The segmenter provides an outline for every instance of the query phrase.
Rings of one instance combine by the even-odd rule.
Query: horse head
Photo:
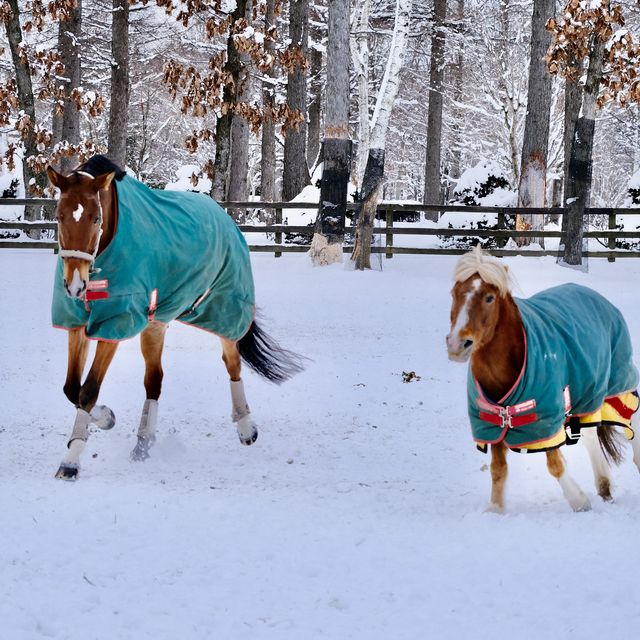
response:
[[[77,171],[65,176],[48,167],[47,172],[51,185],[61,190],[56,212],[58,228],[59,253],[64,263],[63,277],[65,290],[69,296],[79,298],[84,296],[89,278],[89,272],[97,254],[102,233],[103,214],[100,191],[108,191],[115,174],[108,173],[95,177],[88,173]]]
[[[487,344],[493,339],[500,315],[501,301],[509,295],[510,281],[508,267],[483,253],[477,246],[474,250],[462,256],[458,262],[454,275],[454,285],[452,290],[451,325],[450,333],[446,337],[446,341],[449,359],[458,362],[464,362],[469,359],[473,351]]]

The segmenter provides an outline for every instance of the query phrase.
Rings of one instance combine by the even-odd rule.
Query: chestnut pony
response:
[[[253,283],[248,248],[237,226],[213,200],[200,194],[154,191],[130,177],[104,156],[95,156],[66,177],[48,168],[50,183],[61,191],[56,213],[60,251],[52,311],[54,325],[68,330],[68,366],[63,392],[78,410],[66,453],[55,477],[75,480],[91,423],[108,430],[116,421],[111,409],[97,404],[100,388],[120,341],[140,334],[140,345],[145,364],[144,385],[146,397],[131,459],[146,460],[154,439],[163,375],[161,360],[167,323],[174,318],[217,334],[222,344],[222,357],[230,378],[232,413],[240,441],[247,446],[257,439],[257,428],[251,420],[241,377],[241,358],[260,375],[278,384],[302,369],[299,356],[282,349],[260,330],[254,319]],[[84,382],[83,375],[91,338],[97,340],[94,359]],[[141,228],[145,231],[126,244],[122,235]],[[215,249],[216,260],[200,249],[199,242]],[[170,257],[172,246],[181,252],[179,262]],[[169,296],[183,291],[187,297],[176,302]],[[143,274],[155,284],[146,287]]]
[[[638,374],[631,361],[631,348],[626,325],[618,310],[592,290],[576,285],[565,285],[544,291],[524,300],[512,298],[509,269],[477,248],[461,257],[456,267],[452,292],[451,329],[446,338],[449,359],[458,362],[470,361],[468,384],[469,415],[475,440],[481,450],[491,447],[491,496],[487,511],[504,511],[504,492],[507,475],[507,450],[546,452],[548,470],[558,481],[565,497],[574,511],[590,510],[589,498],[567,472],[566,462],[558,447],[571,443],[564,428],[575,421],[594,428],[579,428],[590,456],[598,493],[604,500],[612,500],[609,460],[618,463],[622,457],[613,426],[623,426],[632,435],[630,421],[638,406],[637,394]],[[597,352],[596,356],[604,365],[603,381],[596,379],[598,366],[589,364],[581,350]],[[640,436],[632,440],[634,461],[640,470]],[[525,374],[531,365],[535,379],[527,382]],[[542,435],[531,435],[539,425],[546,429]],[[584,399],[579,397],[581,387],[586,389]],[[544,389],[543,394],[536,395],[535,389]],[[573,331],[577,344],[570,343]]]

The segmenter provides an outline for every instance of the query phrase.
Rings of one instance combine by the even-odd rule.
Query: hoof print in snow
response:
[[[79,471],[79,467],[76,465],[69,465],[62,463],[59,468],[55,475],[55,478],[69,481],[73,481],[77,479]]]

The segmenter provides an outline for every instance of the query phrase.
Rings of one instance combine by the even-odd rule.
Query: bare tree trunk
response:
[[[531,33],[531,47],[528,86],[527,109],[521,159],[520,179],[518,191],[518,206],[527,208],[544,207],[546,203],[546,181],[548,144],[552,90],[552,78],[548,72],[544,58],[551,42],[551,35],[545,28],[548,19],[555,16],[555,0],[534,0]],[[519,214],[521,221],[516,227],[542,230],[544,223],[543,214],[527,215]],[[531,238],[520,238],[519,244],[530,244]],[[541,236],[538,241],[544,248],[544,240]]]
[[[306,139],[307,133],[306,120],[307,108],[306,104],[307,100],[306,73],[302,66],[296,65],[294,69],[288,73],[287,96],[287,104],[292,109],[297,109],[301,111],[305,119],[296,130],[290,128],[286,134],[284,148],[283,188],[283,199],[289,201],[299,194],[310,181],[306,158]],[[308,0],[298,0],[290,3],[290,16],[289,35],[292,48],[299,48],[306,57],[308,48],[309,8]]]
[[[373,229],[377,208],[379,202],[384,174],[385,146],[390,119],[399,88],[400,73],[403,64],[409,28],[412,0],[397,0],[394,31],[389,56],[376,103],[371,130],[370,147],[360,196],[356,209],[356,237],[351,259],[355,264],[355,269],[362,270],[371,268],[370,260]]]
[[[275,176],[276,172],[276,147],[275,126],[273,118],[275,83],[268,80],[263,82],[262,90],[263,106],[265,114],[261,136],[261,182],[260,186],[261,198],[263,202],[274,202],[276,198]],[[275,0],[267,0],[265,18],[265,32],[269,32],[271,28],[275,26]],[[273,40],[267,37],[265,41],[265,51],[272,56],[275,49],[275,44]],[[273,78],[273,72],[269,71],[268,77]],[[268,212],[273,217],[273,211]]]
[[[425,165],[425,183],[423,200],[425,204],[443,204],[441,177],[441,143],[442,133],[443,87],[445,36],[444,23],[446,16],[447,0],[434,0],[433,23],[433,33],[431,43],[429,102],[427,122],[427,145]]]
[[[248,193],[249,147],[250,129],[247,120],[234,113],[232,118],[231,133],[231,152],[229,160],[229,179],[227,197],[228,201],[243,201],[247,199]],[[237,86],[236,95],[236,101],[239,102],[245,99],[250,99],[254,94],[254,88],[252,79],[248,73]],[[238,223],[246,223],[246,209],[235,209],[228,211]],[[239,56],[242,68],[246,69],[250,60],[248,54],[242,52]],[[252,3],[247,3],[247,10],[245,16],[250,26],[252,22]]]
[[[22,134],[24,148],[23,163],[22,169],[25,194],[30,195],[34,187],[36,191],[43,189],[46,185],[46,174],[37,174],[29,167],[28,159],[38,155],[37,145],[34,133],[36,122],[35,105],[30,65],[26,57],[21,56],[20,50],[23,41],[18,0],[8,0],[11,15],[6,19],[5,28],[10,48],[12,61],[15,71],[20,109],[28,119],[27,127]],[[32,206],[26,206],[24,216],[25,220],[36,220],[40,218],[40,207]],[[41,235],[39,231],[28,232],[29,237],[37,238]]]
[[[349,18],[350,0],[328,0],[328,24],[327,71],[325,122],[322,154],[323,164],[319,212],[309,257],[315,265],[329,264],[342,261],[342,244],[344,240],[344,233],[347,193],[350,167],[351,143],[349,136],[349,31],[350,25]]]
[[[108,155],[112,161],[124,168],[126,163],[129,97],[130,93],[129,80],[129,0],[113,0],[112,33],[111,95],[110,104],[108,139]]]
[[[573,133],[569,166],[569,180],[566,191],[573,194],[566,202],[566,215],[567,219],[566,234],[562,239],[564,246],[563,260],[567,265],[576,266],[582,264],[583,235],[585,220],[585,209],[589,206],[592,174],[593,144],[594,139],[596,102],[601,80],[606,43],[594,35],[592,39],[587,76],[582,95],[582,106]]]
[[[354,68],[358,81],[358,134],[355,179],[360,192],[365,187],[362,183],[368,158],[370,139],[369,108],[369,50],[368,37],[370,0],[360,0],[354,18],[354,26],[355,32],[351,39],[351,54]]]
[[[216,146],[211,191],[211,195],[214,199],[222,201],[227,198],[229,183],[229,175],[231,148],[232,119],[233,113],[232,109],[229,109],[217,119],[215,136]],[[236,101],[236,88],[240,83],[240,77],[243,71],[243,67],[231,32],[227,39],[227,59],[224,70],[231,75],[233,82],[233,87],[226,84],[223,93],[223,102],[233,105]],[[232,24],[244,17],[246,12],[247,0],[236,0],[236,7],[231,16]]]
[[[80,144],[80,113],[75,103],[70,97],[72,90],[82,85],[81,73],[80,42],[82,31],[82,0],[76,0],[76,6],[70,11],[69,20],[59,20],[58,47],[65,70],[64,75],[64,97],[63,113],[58,115],[54,110],[53,124],[54,144],[64,142],[75,145]],[[63,156],[59,164],[59,170],[64,174],[70,173],[78,163],[77,156]]]

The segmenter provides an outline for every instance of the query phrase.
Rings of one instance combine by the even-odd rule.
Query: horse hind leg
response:
[[[68,442],[66,454],[56,474],[56,478],[68,480],[76,480],[80,467],[80,457],[85,448],[89,433],[88,428],[90,423],[98,419],[94,411],[102,382],[119,344],[99,341],[97,346],[95,356],[90,370],[84,383],[79,388],[76,401],[77,411],[73,429]],[[73,359],[73,369],[81,375],[83,366]],[[70,372],[72,368],[71,342],[77,340],[77,336],[70,337]],[[83,350],[81,347],[77,352],[79,358],[82,358]],[[65,387],[65,394],[68,388],[69,375]],[[86,350],[83,355],[86,359]]]
[[[575,512],[589,511],[591,507],[589,499],[572,477],[566,472],[566,464],[562,455],[557,448],[547,452],[547,466],[551,475],[558,480],[564,495]]]
[[[145,363],[145,372],[144,383],[146,396],[137,433],[137,442],[130,455],[131,459],[135,461],[142,461],[149,458],[149,450],[155,441],[158,410],[158,402],[161,392],[163,373],[161,361],[167,324],[157,322],[151,322],[140,335],[141,350]]]
[[[581,439],[584,443],[589,455],[592,467],[597,493],[605,501],[614,501],[611,492],[612,486],[612,482],[609,465],[600,445],[597,431],[598,427],[588,427],[582,429],[582,434]],[[601,427],[605,429],[611,427]]]
[[[240,377],[241,369],[241,360],[237,342],[221,338],[223,353],[222,357],[228,372],[230,379],[230,385],[232,404],[232,420],[236,425],[238,436],[242,444],[247,445],[253,444],[257,439],[258,435],[258,431],[256,426],[251,419],[250,412],[245,395],[243,382]]]

